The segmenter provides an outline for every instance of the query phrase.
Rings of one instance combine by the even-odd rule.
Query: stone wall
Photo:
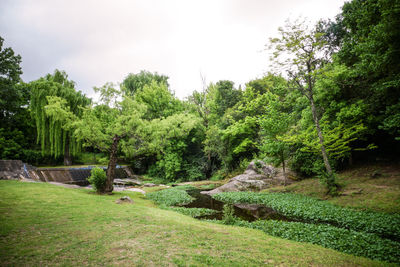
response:
[[[45,182],[56,182],[69,184],[88,185],[87,179],[90,175],[91,169],[94,167],[70,168],[36,168],[30,165],[26,164],[19,160],[0,160],[0,179],[14,180],[29,179]],[[133,176],[132,172],[130,168],[126,166],[118,166],[116,170],[116,178],[128,178]]]

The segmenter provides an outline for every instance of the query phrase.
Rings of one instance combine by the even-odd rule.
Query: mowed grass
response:
[[[216,224],[197,220],[172,211],[158,209],[155,205],[138,193],[124,192],[111,195],[98,195],[87,189],[71,189],[43,183],[28,183],[13,181],[0,181],[0,266],[108,266],[112,265],[133,266],[256,266],[264,265],[277,266],[383,266],[387,264],[342,253],[314,245],[289,241],[269,236],[258,230]],[[126,194],[134,200],[133,204],[116,204],[115,200]]]
[[[285,187],[277,187],[263,190],[267,192],[292,192],[315,197],[326,200],[339,206],[350,207],[362,210],[367,210],[390,213],[400,213],[400,164],[375,164],[355,167],[351,169],[342,172],[338,174],[338,182],[341,187],[339,192],[339,196],[334,197],[330,197],[325,194],[325,187],[321,184],[317,178],[307,179]],[[379,174],[375,177],[374,179],[373,174]]]

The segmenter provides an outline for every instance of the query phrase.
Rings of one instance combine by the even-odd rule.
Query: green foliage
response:
[[[20,75],[22,74],[22,70],[20,66],[21,62],[21,56],[15,54],[12,48],[8,47],[7,48],[3,47],[4,39],[0,36],[0,100],[0,121],[2,122],[2,126],[6,119],[13,116],[13,113],[20,109],[24,98],[23,91],[19,90],[15,87],[20,81]]]
[[[238,192],[225,192],[214,195],[213,198],[230,204],[239,203],[249,203],[262,204],[273,209],[282,214],[290,218],[307,222],[324,223],[331,224],[340,227],[369,233],[373,233],[386,238],[400,239],[400,215],[393,215],[373,212],[357,211],[352,209],[336,206],[332,204],[309,197],[295,194],[279,193],[268,193]]]
[[[254,222],[241,221],[237,219],[229,221],[229,224],[261,230],[270,235],[286,239],[302,242],[307,242],[319,245],[324,247],[334,249],[346,253],[382,261],[400,263],[400,244],[397,242],[381,238],[374,234],[364,233],[346,229],[338,228],[330,225],[312,224],[297,222],[289,222],[270,220],[262,220]]]
[[[165,118],[150,120],[142,129],[147,142],[141,153],[145,153],[151,155],[155,155],[157,160],[152,166],[149,171],[150,176],[158,177],[168,182],[179,180],[183,181],[198,180],[203,179],[204,175],[202,164],[202,159],[195,155],[196,152],[202,156],[200,145],[203,128],[200,118],[192,114],[177,113]]]
[[[146,112],[144,118],[149,120],[165,118],[183,110],[183,106],[181,102],[172,94],[168,88],[166,83],[158,83],[155,81],[151,81],[150,83],[145,85],[142,89],[136,92],[134,96],[135,101],[142,104],[146,106]]]
[[[290,168],[294,171],[303,176],[308,177],[313,176],[311,175],[319,174],[323,172],[324,168],[323,162],[321,156],[316,154],[311,153],[302,151],[302,147],[301,144],[295,146],[293,154],[291,155]],[[296,148],[296,146],[298,146],[301,148]]]
[[[158,205],[173,206],[178,206],[188,204],[193,201],[193,198],[185,191],[181,189],[173,188],[168,188],[170,189],[159,190],[161,191],[152,192],[146,195],[147,198],[152,200],[158,204]]]
[[[225,113],[227,109],[232,108],[240,99],[242,94],[241,91],[234,88],[234,83],[230,81],[224,80],[223,81],[219,81],[215,84],[216,85],[212,84],[208,87],[208,91],[206,96],[207,100],[206,104],[209,110],[209,114],[210,122],[214,124],[218,122]]]
[[[152,82],[155,82],[159,84],[165,84],[168,88],[168,81],[167,83],[168,77],[166,76],[157,74],[142,70],[139,73],[135,74],[131,73],[127,75],[127,76],[122,83],[122,87],[125,94],[132,95],[136,94],[137,92],[141,90],[146,86],[148,86],[152,84]]]
[[[15,54],[12,48],[3,46],[5,40],[0,36],[0,159],[20,159],[34,164],[36,159],[41,159],[41,156],[33,158],[31,156],[36,148],[34,138],[35,138],[34,125],[31,121],[30,113],[28,108],[29,98],[29,91],[26,85],[21,81],[20,76],[22,74],[21,65],[21,57]]]
[[[235,216],[234,215],[234,209],[233,205],[229,204],[225,204],[223,207],[223,215],[222,222],[225,224],[229,225],[233,225],[236,221],[237,220]]]
[[[268,93],[267,92],[267,96],[269,100],[266,109],[265,115],[261,117],[259,122],[263,133],[263,143],[260,149],[265,155],[269,157],[274,165],[278,166],[282,164],[285,168],[285,162],[289,155],[289,145],[282,137],[288,130],[293,121],[293,117],[288,113],[282,111],[283,105],[279,100],[279,96]]]
[[[381,146],[391,142],[390,148],[399,144],[393,141],[398,137],[400,127],[398,121],[398,105],[400,98],[400,47],[399,43],[400,33],[400,5],[398,1],[382,0],[374,0],[368,1],[354,0],[343,5],[342,12],[337,16],[336,21],[330,23],[326,30],[331,32],[336,42],[332,43],[338,51],[336,56],[338,62],[347,66],[346,79],[341,80],[341,97],[350,102],[363,101],[369,119],[366,125],[370,133],[375,135],[369,136],[369,140]],[[382,135],[381,130],[386,134],[382,139],[377,136]]]
[[[49,74],[44,77],[32,82],[28,85],[31,91],[31,100],[30,104],[32,116],[36,123],[37,135],[37,142],[41,144],[42,153],[53,155],[56,157],[62,155],[69,156],[69,152],[74,155],[78,154],[81,149],[81,144],[73,135],[67,121],[67,115],[71,117],[72,115],[78,118],[82,115],[81,107],[87,106],[91,101],[80,92],[76,92],[74,82],[70,80],[65,72],[56,70],[53,75]],[[49,109],[44,108],[49,105]],[[56,112],[54,111],[58,108]]]
[[[105,189],[107,176],[106,178],[106,173],[102,168],[96,167],[91,170],[91,175],[88,179],[89,182],[98,193],[103,193]]]
[[[216,171],[210,179],[212,181],[219,181],[224,179],[225,177],[222,173],[221,171],[217,171],[217,173]]]

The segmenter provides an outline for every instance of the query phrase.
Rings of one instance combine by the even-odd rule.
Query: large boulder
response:
[[[244,173],[234,177],[227,183],[219,187],[209,191],[204,191],[200,193],[211,195],[223,192],[244,191],[259,191],[273,186],[289,184],[293,182],[293,180],[287,177],[294,175],[291,173],[287,174],[285,178],[281,169],[278,169],[261,161],[252,161],[248,166]]]

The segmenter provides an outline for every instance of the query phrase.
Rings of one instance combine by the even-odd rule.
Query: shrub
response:
[[[228,225],[232,225],[236,222],[237,218],[234,215],[234,209],[232,205],[230,204],[225,204],[223,207],[223,216],[222,221],[223,223]]]
[[[106,173],[102,168],[96,167],[91,170],[91,175],[88,179],[89,182],[97,192],[101,193],[104,192],[106,183],[107,176],[106,178]]]
[[[323,162],[320,156],[312,153],[304,152],[299,149],[296,149],[296,150],[293,154],[289,164],[291,169],[295,172],[307,177],[320,173],[324,168]]]
[[[296,194],[282,193],[265,193],[243,192],[225,192],[212,196],[216,199],[229,204],[238,203],[262,204],[292,219],[308,222],[321,223],[325,223],[348,229],[352,229],[356,231],[374,233],[382,237],[400,240],[400,215],[396,215],[374,212],[358,211],[353,209],[340,207],[332,204],[328,202],[319,200],[314,198]]]

